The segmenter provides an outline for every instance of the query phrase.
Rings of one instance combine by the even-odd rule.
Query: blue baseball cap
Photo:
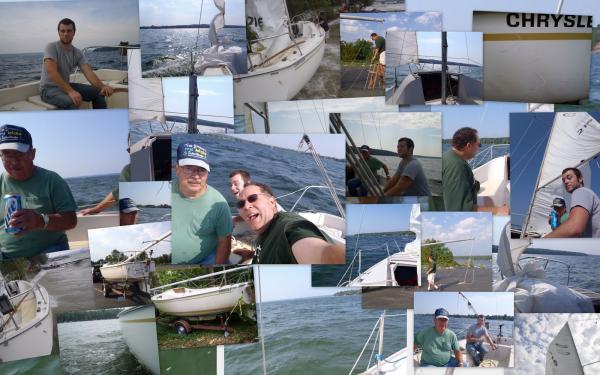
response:
[[[14,125],[6,124],[0,127],[0,150],[15,150],[21,152],[26,152],[30,150],[32,145],[32,139],[30,134],[25,128]]]
[[[119,200],[119,211],[123,213],[130,213],[135,211],[139,211],[139,210],[135,204],[135,202],[130,198],[123,198]]]
[[[440,318],[448,320],[449,318],[449,314],[447,310],[443,308],[440,308],[436,309],[434,315],[436,320]]]
[[[177,151],[177,158],[179,166],[184,166],[189,165],[198,166],[203,168],[210,172],[210,169],[208,159],[208,154],[207,150],[200,145],[196,143],[187,142],[179,144]]]

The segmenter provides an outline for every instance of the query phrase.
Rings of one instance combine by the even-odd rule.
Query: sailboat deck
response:
[[[595,292],[587,289],[579,288],[570,288],[584,295],[589,298],[592,302],[594,306],[594,309],[597,313],[600,312],[600,293]]]

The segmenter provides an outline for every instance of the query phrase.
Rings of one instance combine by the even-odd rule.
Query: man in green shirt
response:
[[[378,159],[370,155],[370,147],[367,145],[362,145],[360,148],[360,152],[362,157],[373,174],[376,176],[379,169],[383,169],[386,176],[386,180],[390,180],[390,175],[388,167],[384,163]],[[359,177],[355,177],[347,182],[348,189],[351,196],[366,196],[368,192],[366,186],[362,182]]]
[[[480,148],[480,139],[477,130],[469,127],[464,127],[455,132],[452,139],[452,149],[443,154],[442,163],[443,199],[446,211],[477,211],[477,193],[479,190],[479,185],[474,178],[473,172],[467,161],[471,159],[476,155]]]
[[[438,308],[434,314],[434,326],[422,330],[416,333],[414,337],[414,345],[422,348],[420,367],[430,366],[443,367],[467,367],[463,359],[456,334],[448,328],[449,315],[448,311],[443,308]],[[451,354],[454,353],[454,358]]]
[[[385,74],[386,56],[386,42],[384,37],[380,36],[376,33],[371,33],[371,40],[374,42],[372,62],[378,59],[379,65],[377,68],[377,76],[381,83],[382,87],[385,87],[385,82],[384,78]]]
[[[229,207],[224,197],[215,189],[206,183],[210,169],[208,158],[208,153],[201,145],[191,142],[185,142],[178,145],[177,154],[176,174],[179,180],[172,183],[172,264],[189,263],[206,265],[219,264],[227,264],[231,250],[231,236],[233,225]]]
[[[311,264],[343,264],[345,260],[345,246],[329,243],[326,236],[321,232],[317,226],[295,213],[289,212],[278,212],[275,198],[270,187],[260,183],[250,183],[241,191],[237,205],[240,215],[253,232],[258,233],[254,263],[269,264],[294,264],[298,263]]]
[[[7,217],[6,202],[2,200],[2,209],[5,215],[4,230],[0,230],[0,259],[10,259],[69,249],[68,241],[65,231],[74,228],[77,223],[76,211],[77,207],[69,187],[65,181],[56,173],[34,165],[36,150],[32,145],[32,138],[30,134],[25,128],[8,124],[0,127],[0,155],[5,171],[0,177],[0,190],[2,195],[19,195],[21,200],[21,209],[14,212]],[[7,223],[9,228],[21,228],[16,234],[7,232]]]

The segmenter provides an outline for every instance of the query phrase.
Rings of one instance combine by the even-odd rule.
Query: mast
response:
[[[447,50],[448,46],[447,41],[447,32],[443,31],[442,34],[442,63],[441,80],[442,78],[441,87],[442,91],[441,96],[441,102],[443,105],[447,104],[446,101],[447,69],[448,71],[447,60]]]
[[[197,81],[197,77],[193,70],[193,62],[192,65],[192,70],[189,77],[189,91],[188,114],[188,119],[187,134],[194,134],[198,133],[197,122],[197,106],[198,98]]]

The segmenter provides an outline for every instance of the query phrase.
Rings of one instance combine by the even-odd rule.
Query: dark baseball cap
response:
[[[32,138],[29,132],[25,128],[14,125],[6,124],[0,127],[0,150],[15,150],[21,152],[26,152],[30,150],[32,145]]]
[[[449,318],[449,314],[447,310],[443,308],[440,308],[436,309],[434,315],[436,320],[440,318],[448,320]]]
[[[566,205],[565,200],[559,197],[557,197],[553,199],[552,207],[564,207]]]
[[[177,158],[179,166],[191,165],[200,167],[205,169],[210,173],[210,170],[207,150],[197,143],[189,142],[179,144],[177,151]]]
[[[367,145],[362,145],[360,148],[361,151],[366,150],[366,151],[370,151],[370,147]]]
[[[135,211],[139,211],[139,210],[135,204],[135,202],[130,198],[123,198],[119,200],[119,211],[123,213],[130,213]]]

